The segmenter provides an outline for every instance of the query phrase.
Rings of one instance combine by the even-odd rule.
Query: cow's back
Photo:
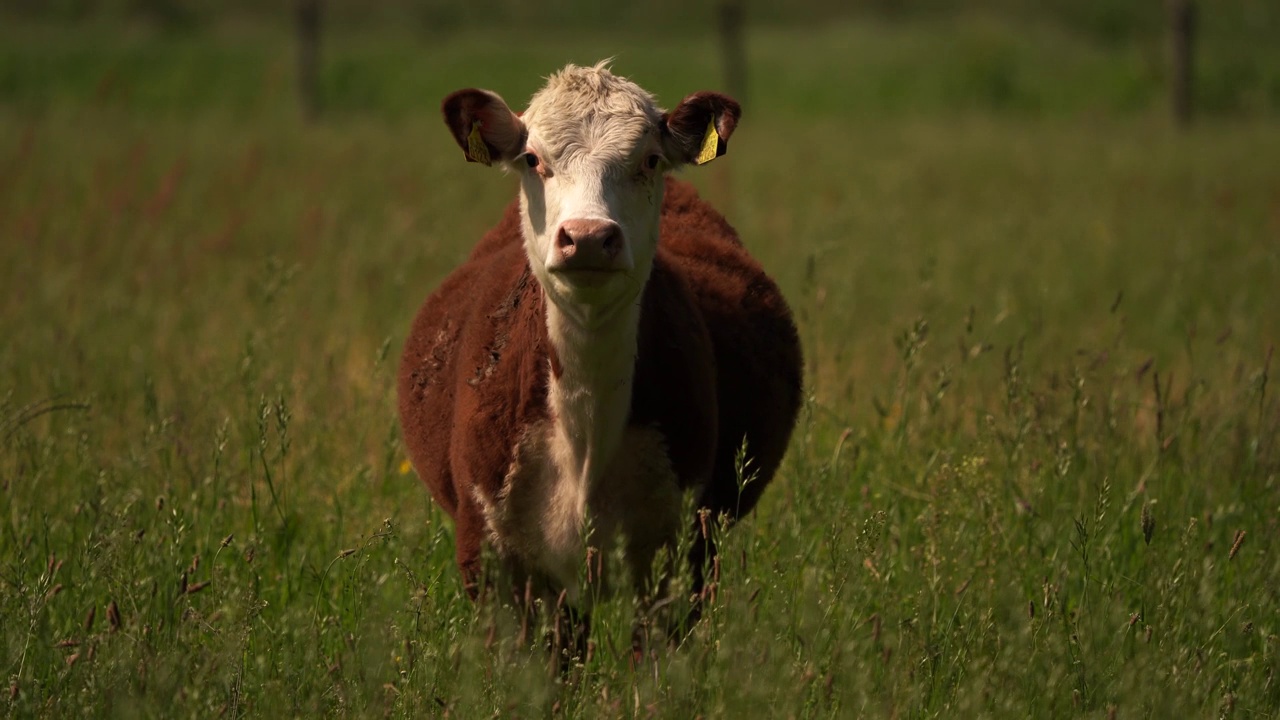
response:
[[[518,197],[509,202],[505,208],[502,217],[497,224],[488,230],[474,247],[468,257],[469,264],[499,251],[515,246],[522,247],[523,241],[521,228],[520,205]]]

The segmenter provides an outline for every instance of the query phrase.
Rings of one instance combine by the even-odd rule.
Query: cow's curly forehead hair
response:
[[[530,137],[542,146],[542,151],[553,157],[563,158],[581,153],[603,154],[620,159],[637,146],[645,135],[658,134],[664,113],[651,94],[633,82],[610,71],[607,60],[590,67],[569,65],[549,77],[545,85],[532,98],[521,118],[529,129]]]

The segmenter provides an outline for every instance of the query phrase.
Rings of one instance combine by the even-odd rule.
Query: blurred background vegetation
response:
[[[1170,6],[1165,0],[974,0],[796,0],[786,3],[747,2],[743,11],[752,36],[747,48],[748,68],[764,71],[803,48],[804,61],[783,63],[792,73],[747,73],[752,99],[815,114],[915,114],[974,109],[1029,114],[1132,114],[1168,108]],[[0,103],[29,109],[87,101],[159,110],[224,108],[255,112],[275,104],[292,78],[294,2],[159,0],[0,0]],[[664,43],[687,45],[708,41],[708,60],[716,60],[717,3],[670,0],[619,2],[484,0],[463,3],[432,0],[323,1],[323,48],[318,76],[320,98],[327,111],[401,114],[435,106],[440,90],[431,80],[454,60],[432,49],[464,43],[531,60],[547,56],[534,73],[518,68],[522,91],[555,66],[558,41],[572,37],[579,48],[582,36],[643,38],[659,51]],[[1197,115],[1274,115],[1280,111],[1280,4],[1270,0],[1219,0],[1199,4],[1195,49],[1194,88]],[[818,86],[835,82],[843,91],[833,94]]]

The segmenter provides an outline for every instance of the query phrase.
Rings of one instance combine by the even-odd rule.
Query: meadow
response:
[[[723,211],[790,298],[805,343],[807,400],[785,464],[754,515],[724,533],[715,602],[679,648],[654,647],[637,666],[630,659],[631,601],[607,599],[596,609],[593,652],[566,683],[550,675],[540,637],[518,645],[510,611],[467,601],[453,563],[452,528],[405,463],[395,412],[395,364],[413,312],[515,194],[514,178],[464,162],[436,114],[439,97],[459,86],[487,86],[518,104],[559,64],[616,56],[615,67],[673,104],[686,92],[720,85],[715,45],[696,32],[655,41],[618,32],[528,38],[463,32],[422,42],[409,32],[339,36],[326,49],[325,112],[317,124],[298,119],[287,33],[238,26],[178,37],[141,28],[10,26],[0,33],[0,704],[8,717],[1121,717],[1273,717],[1280,714],[1280,357],[1280,136],[1266,82],[1280,77],[1276,56],[1263,57],[1259,79],[1183,131],[1160,112],[1158,54],[1143,46],[1104,47],[1046,27],[1016,28],[982,18],[959,25],[834,23],[821,28],[754,28],[748,38],[752,72],[743,121],[726,158],[683,174]]]

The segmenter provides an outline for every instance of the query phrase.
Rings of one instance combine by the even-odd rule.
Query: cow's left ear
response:
[[[728,96],[712,92],[698,92],[684,98],[681,103],[664,117],[665,124],[664,141],[666,154],[678,164],[690,163],[699,165],[704,164],[726,153],[728,140],[736,127],[741,112],[739,104]]]

